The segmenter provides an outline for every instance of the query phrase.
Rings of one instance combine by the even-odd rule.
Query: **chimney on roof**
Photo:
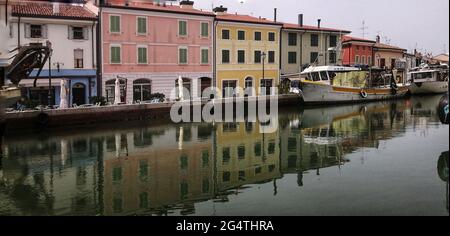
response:
[[[183,9],[193,9],[194,1],[186,0],[182,0],[180,3],[180,7]]]
[[[320,28],[321,26],[321,19],[318,19],[318,26],[316,27]]]
[[[57,2],[55,2],[51,5],[53,5],[53,14],[55,15],[60,13],[60,6],[58,5],[61,5]]]
[[[303,14],[299,14],[298,17],[298,25],[301,27],[303,27]]]
[[[274,22],[277,22],[277,8],[274,8]]]
[[[217,7],[213,9],[213,13],[214,12],[218,15],[222,15],[227,14],[227,10],[229,10],[221,5],[220,7]]]
[[[378,34],[376,37],[376,43],[380,43],[381,38]]]

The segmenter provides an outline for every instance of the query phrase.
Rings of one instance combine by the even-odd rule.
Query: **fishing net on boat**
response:
[[[333,86],[348,87],[356,87],[360,88],[362,87],[366,87],[367,77],[368,76],[367,72],[361,71],[352,71],[354,72],[336,73],[332,81],[333,85]]]

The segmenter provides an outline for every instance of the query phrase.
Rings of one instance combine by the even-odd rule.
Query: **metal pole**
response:
[[[48,106],[51,107],[52,107],[51,103],[52,99],[51,88],[52,87],[51,84],[51,53],[50,51],[49,64],[49,71],[48,76],[49,82],[48,97]]]

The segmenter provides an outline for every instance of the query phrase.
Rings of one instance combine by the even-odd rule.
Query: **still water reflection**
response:
[[[440,95],[389,102],[300,110],[280,111],[278,133],[260,135],[258,123],[172,124],[163,126],[137,125],[130,127],[113,127],[97,130],[74,130],[43,135],[9,135],[5,137],[1,149],[3,156],[0,163],[0,215],[371,215],[448,215],[448,126],[440,125],[436,110]]]

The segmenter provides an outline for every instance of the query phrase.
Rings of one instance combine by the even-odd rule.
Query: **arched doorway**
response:
[[[192,97],[191,83],[191,79],[187,78],[182,78],[183,82],[183,87],[190,93],[188,94],[185,93],[183,94],[185,99],[188,98]],[[179,97],[179,90],[178,79],[175,80],[176,96]]]
[[[207,96],[207,94],[211,94],[210,88],[212,87],[212,79],[207,77],[202,77],[201,79],[200,77],[201,84],[201,88],[200,93],[201,91],[201,97],[204,98],[208,98],[211,96]],[[210,90],[207,90],[208,89]]]
[[[72,90],[72,103],[77,105],[81,105],[86,104],[86,87],[84,84],[80,83],[77,83],[73,85]]]
[[[251,77],[247,77],[245,80],[245,95],[243,96],[254,96],[253,91],[254,86],[253,82],[253,78]]]
[[[133,102],[140,101],[146,101],[150,100],[151,96],[151,81],[148,79],[138,79],[133,82]]]

